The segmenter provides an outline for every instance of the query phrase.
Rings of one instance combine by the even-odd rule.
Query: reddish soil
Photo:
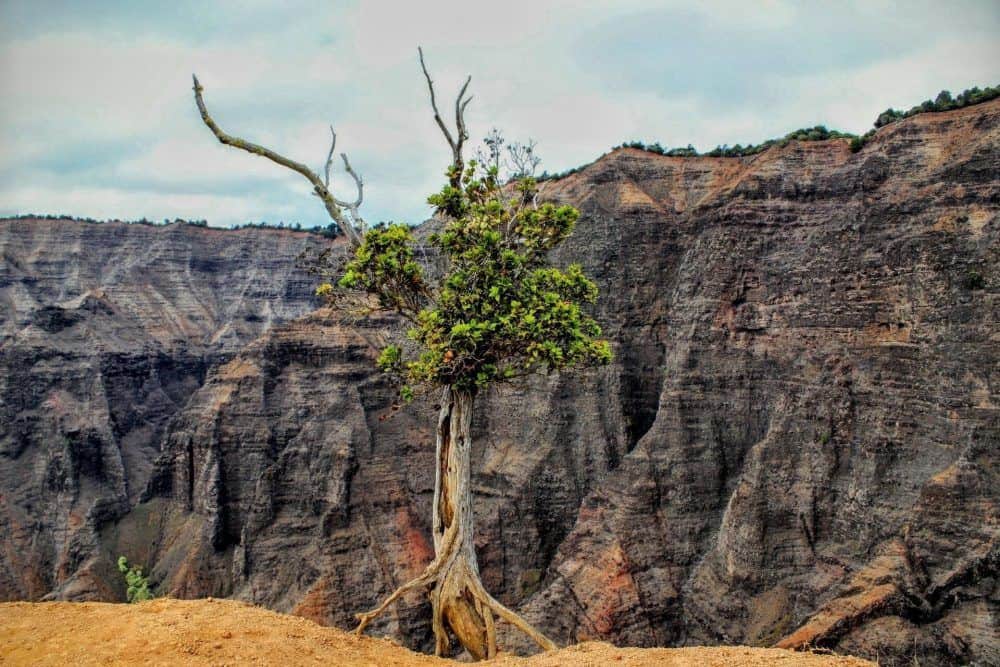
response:
[[[398,666],[447,665],[457,662],[414,653],[387,639],[360,637],[304,619],[229,600],[185,600],[161,599],[133,605],[100,603],[0,603],[0,665],[248,665]],[[503,654],[488,665],[544,667],[623,665],[633,667],[733,667],[775,665],[786,666],[799,665],[823,667],[872,665],[858,658],[747,647],[697,647],[673,649],[618,648],[605,643],[589,642],[527,659]]]

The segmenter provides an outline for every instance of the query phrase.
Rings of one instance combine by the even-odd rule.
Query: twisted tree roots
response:
[[[436,642],[435,654],[441,655],[450,648],[449,630],[474,659],[493,658],[497,653],[495,616],[508,622],[526,634],[545,650],[554,650],[556,645],[520,616],[492,597],[482,585],[473,543],[473,524],[470,463],[472,406],[474,398],[472,393],[444,388],[437,435],[437,466],[433,514],[433,531],[436,556],[422,574],[399,587],[375,609],[357,615],[359,623],[355,631],[359,636],[371,621],[375,620],[403,595],[415,589],[429,587],[432,607],[432,627]]]

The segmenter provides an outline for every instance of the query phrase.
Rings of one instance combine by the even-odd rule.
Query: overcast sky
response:
[[[861,134],[887,106],[908,107],[939,92],[1000,83],[1000,3],[996,0],[933,2],[764,2],[522,1],[491,2],[319,2],[236,0],[78,2],[0,0],[0,215],[34,212],[109,218],[202,218],[221,226],[255,220],[327,224],[326,213],[304,179],[262,159],[218,144],[198,118],[191,94],[191,72],[199,74],[210,110],[223,128],[320,169],[325,158],[330,122],[366,183],[365,218],[417,222],[427,216],[426,195],[438,187],[450,155],[432,120],[415,50],[422,44],[442,101],[452,99],[465,74],[471,74],[474,98],[467,117],[475,142],[493,125],[515,138],[536,138],[545,168],[555,172],[590,161],[616,144],[634,139],[709,149],[718,144],[755,143],[815,123]],[[341,197],[354,194],[341,176]]]

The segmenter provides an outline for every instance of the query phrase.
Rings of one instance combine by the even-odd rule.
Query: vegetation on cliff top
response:
[[[851,142],[851,150],[856,153],[873,137],[878,129],[903,119],[924,113],[948,111],[986,102],[1000,97],[1000,85],[982,89],[975,87],[965,90],[956,97],[952,97],[950,91],[942,90],[933,101],[928,99],[906,111],[901,111],[890,108],[880,114],[874,122],[874,128],[859,137],[855,137]]]
[[[209,226],[207,220],[203,219],[190,220],[179,218],[171,220],[166,218],[161,222],[153,221],[144,217],[136,220],[125,220],[109,219],[101,220],[88,217],[80,217],[63,214],[40,214],[28,213],[4,217],[0,220],[28,220],[32,219],[53,220],[66,220],[77,221],[92,224],[101,224],[112,222],[159,227],[174,225],[184,225],[205,228]],[[315,225],[307,228],[296,222],[286,224],[283,220],[275,223],[249,221],[245,223],[233,225],[229,227],[212,227],[221,231],[232,231],[244,229],[286,229],[292,231],[308,233],[326,238],[334,238],[340,235],[338,227],[332,223],[325,226]]]
[[[949,91],[943,89],[933,100],[928,99],[906,111],[889,108],[876,118],[873,129],[861,135],[829,129],[822,125],[795,130],[782,137],[768,140],[758,144],[739,145],[720,145],[703,153],[690,144],[684,147],[667,148],[656,142],[649,144],[636,140],[622,143],[611,149],[632,148],[670,157],[743,157],[755,155],[775,146],[782,147],[793,141],[823,141],[833,139],[849,139],[851,152],[858,152],[875,134],[880,128],[918,114],[953,110],[989,101],[1000,97],[1000,85],[981,89],[975,86],[953,97]],[[588,165],[583,165],[556,174],[542,173],[540,181],[560,179],[580,171]]]
[[[613,148],[634,148],[662,155],[674,157],[742,157],[760,153],[774,146],[783,146],[793,141],[821,141],[840,138],[853,139],[856,135],[835,130],[830,130],[821,124],[812,128],[802,128],[788,134],[783,137],[769,140],[759,144],[743,146],[739,144],[733,146],[721,145],[704,153],[700,153],[690,144],[683,148],[665,148],[658,143],[647,145],[639,141],[627,142]]]

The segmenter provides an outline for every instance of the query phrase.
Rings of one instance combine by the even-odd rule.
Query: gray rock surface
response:
[[[115,600],[120,583],[108,558],[95,558],[101,547],[100,528],[129,511],[144,490],[168,422],[202,384],[208,369],[228,358],[273,325],[303,315],[316,307],[312,280],[294,265],[300,252],[323,241],[309,234],[260,230],[224,231],[177,224],[164,227],[29,218],[0,220],[0,576],[0,599],[36,599],[46,596]]]

